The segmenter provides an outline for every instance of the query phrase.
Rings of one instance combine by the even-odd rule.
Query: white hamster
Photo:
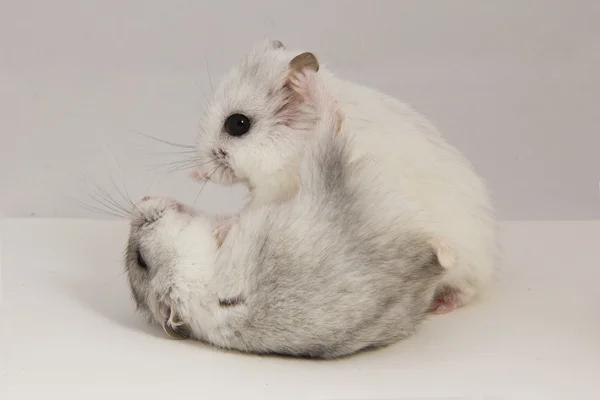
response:
[[[291,201],[254,207],[243,212],[220,249],[212,235],[215,221],[202,215],[198,215],[172,200],[143,198],[132,213],[131,229],[126,254],[126,269],[137,306],[171,336],[201,340],[222,348],[251,352],[327,358],[345,356],[364,349],[389,345],[412,335],[426,317],[437,287],[446,272],[437,258],[427,236],[414,223],[414,211],[404,199],[379,185],[373,191],[363,184],[365,179],[378,181],[365,162],[350,162],[351,145],[340,128],[336,104],[326,98],[320,103],[332,108],[323,110],[333,118],[321,118],[321,129],[329,133],[318,138],[317,143],[302,157],[298,194]],[[372,214],[381,215],[391,204],[405,204],[394,217],[374,222]],[[393,226],[404,227],[401,232],[396,228],[390,236],[387,229]],[[305,82],[315,78],[309,75],[301,78]]]
[[[298,189],[301,156],[312,139],[315,120],[290,86],[290,76],[302,69],[316,70],[319,81],[324,83],[339,102],[344,115],[345,130],[354,137],[351,160],[372,159],[371,167],[380,178],[379,182],[393,192],[401,193],[419,207],[420,227],[438,242],[438,257],[453,266],[438,289],[436,297],[436,312],[446,312],[465,304],[481,291],[493,275],[496,259],[496,225],[493,207],[486,186],[467,160],[453,147],[447,143],[427,119],[405,104],[375,90],[338,78],[320,64],[312,53],[287,50],[280,41],[265,41],[256,45],[241,63],[230,70],[218,86],[205,111],[198,140],[199,176],[206,177],[212,174],[211,181],[224,184],[242,182],[249,187],[253,204],[267,204],[291,199]],[[400,235],[403,228],[399,226],[385,229],[398,229]],[[386,216],[391,210],[381,210]]]

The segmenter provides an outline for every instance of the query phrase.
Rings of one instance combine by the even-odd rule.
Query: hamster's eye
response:
[[[230,135],[236,137],[241,136],[245,134],[250,130],[251,124],[250,118],[242,114],[231,114],[226,120],[224,126],[225,131]]]
[[[147,269],[148,267],[140,251],[138,249],[137,254],[137,262],[139,266],[143,269]]]

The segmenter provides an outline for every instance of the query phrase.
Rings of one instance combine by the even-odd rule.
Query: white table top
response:
[[[64,220],[7,220],[2,222],[2,299],[0,336],[0,398],[8,400],[25,398],[98,399],[122,398],[278,399],[600,399],[600,262],[597,255],[600,244],[600,222],[514,222],[502,224],[503,263],[497,284],[479,301],[454,313],[431,317],[414,338],[393,346],[336,361],[317,361],[255,356],[216,350],[199,343],[169,340],[159,327],[148,326],[143,318],[135,313],[120,262],[126,236],[126,224],[115,221]]]

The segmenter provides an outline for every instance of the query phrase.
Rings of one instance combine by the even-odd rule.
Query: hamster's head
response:
[[[194,286],[203,281],[212,273],[211,269],[217,252],[217,245],[213,233],[213,221],[206,216],[197,215],[189,208],[173,200],[166,198],[152,198],[146,197],[136,204],[131,215],[129,238],[125,253],[125,267],[132,294],[139,311],[146,315],[151,322],[159,323],[170,336],[184,338],[191,334],[186,323],[186,302]]]
[[[265,41],[256,45],[240,64],[230,69],[215,90],[214,95],[208,103],[202,120],[198,141],[198,165],[196,176],[222,184],[244,183],[252,190],[267,180],[270,186],[286,185],[297,172],[299,160],[303,148],[310,139],[316,120],[314,109],[290,83],[290,79],[297,73],[307,70],[319,71],[319,64],[316,57],[311,53],[288,52],[279,41]]]

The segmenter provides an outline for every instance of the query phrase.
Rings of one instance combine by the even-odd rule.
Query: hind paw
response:
[[[444,288],[436,293],[430,311],[435,314],[443,314],[448,313],[462,306],[463,302],[461,298],[460,292],[458,289],[448,288]]]

